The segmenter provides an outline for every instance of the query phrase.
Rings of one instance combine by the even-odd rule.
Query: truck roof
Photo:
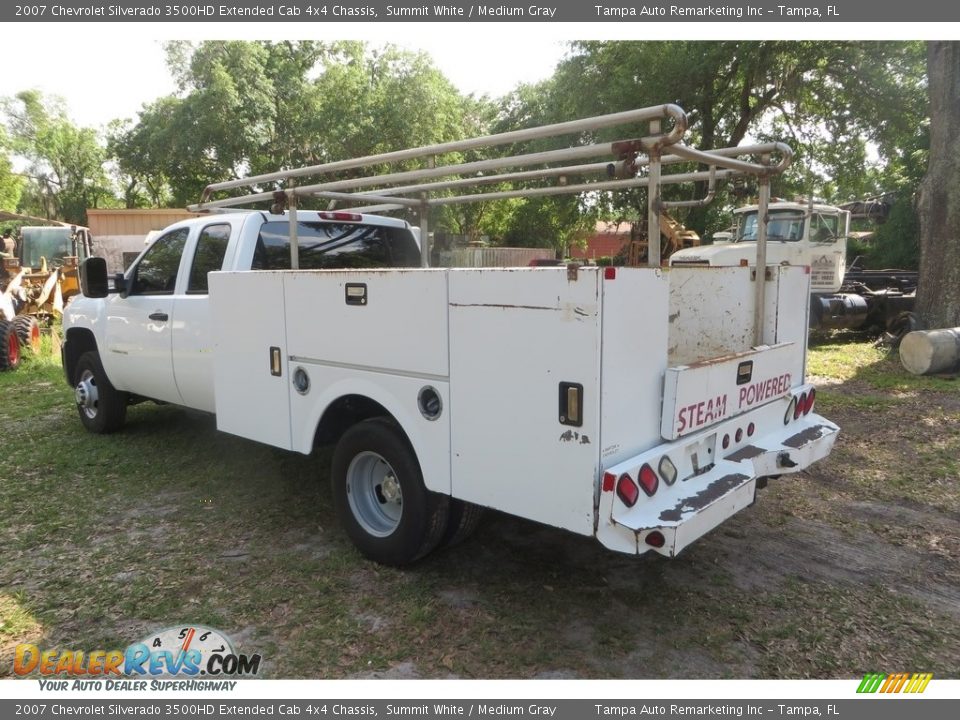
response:
[[[400,228],[409,228],[410,224],[406,221],[401,219],[372,214],[363,214],[346,211],[297,210],[297,216],[298,222],[351,222]],[[260,215],[264,222],[289,222],[289,213],[277,214],[266,211],[247,210],[231,212],[215,212],[179,221],[170,225],[169,227],[191,226],[198,223],[206,223],[213,219],[218,220],[242,220],[254,215]]]
[[[801,212],[805,212],[811,207],[809,203],[804,202],[786,201],[774,201],[769,203],[768,210],[796,210]],[[817,211],[837,213],[841,210],[838,207],[820,203],[813,203],[812,208]],[[752,204],[739,207],[734,210],[734,214],[742,214],[750,212],[756,212],[759,206],[756,204]]]

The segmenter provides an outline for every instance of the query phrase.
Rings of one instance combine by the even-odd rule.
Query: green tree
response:
[[[504,106],[504,118],[512,122],[551,121],[602,114],[672,101],[687,110],[690,122],[686,143],[705,150],[771,139],[786,139],[797,153],[789,174],[777,180],[773,191],[779,194],[812,193],[834,201],[917,184],[925,159],[926,130],[925,69],[922,43],[910,42],[831,42],[813,41],[712,42],[690,41],[652,42],[587,41],[571,43],[571,52],[549,81],[514,94]],[[720,199],[704,210],[691,211],[686,222],[701,233],[729,225],[729,205],[736,201],[721,194]],[[645,214],[645,191],[620,194],[603,212],[614,218],[638,219]],[[686,199],[705,194],[705,183],[693,188],[666,188],[667,199]],[[582,138],[584,142],[615,139],[608,131]]]
[[[0,209],[12,212],[16,211],[22,192],[24,181],[22,177],[14,172],[13,164],[8,154],[8,141],[4,128],[0,125]]]
[[[104,168],[105,152],[99,141],[95,129],[76,127],[69,119],[61,103],[45,97],[36,90],[28,90],[1,101],[13,151],[27,160],[29,164],[26,170],[27,180],[20,202],[20,208],[28,213],[82,224],[86,224],[86,210],[112,201],[112,189]]]
[[[180,42],[167,44],[168,62],[181,91],[178,96],[161,98],[143,109],[137,122],[115,129],[109,145],[128,181],[128,202],[140,202],[142,197],[179,206],[194,202],[209,183],[448,140],[462,136],[465,121],[471,117],[466,101],[425,56],[388,47],[377,51],[360,42],[321,43],[212,41],[194,45]]]

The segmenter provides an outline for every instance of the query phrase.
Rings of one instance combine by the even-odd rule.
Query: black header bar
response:
[[[0,7],[0,21],[8,23],[35,22],[175,22],[290,22],[294,23],[391,22],[515,22],[538,23],[566,22],[635,23],[669,22],[726,23],[939,23],[960,21],[960,3],[935,0],[831,0],[823,2],[777,0],[734,0],[714,2],[707,0],[674,0],[670,2],[638,2],[619,0],[538,0],[534,1],[500,0],[484,3],[449,0],[419,3],[408,0],[247,0],[155,2],[148,0],[41,0],[37,2],[18,2]]]

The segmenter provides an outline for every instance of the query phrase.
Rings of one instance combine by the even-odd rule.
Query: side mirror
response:
[[[123,273],[117,272],[114,277],[114,291],[120,293],[122,297],[126,297],[128,290],[127,280]]]
[[[84,296],[92,298],[103,298],[107,296],[109,292],[106,259],[98,257],[91,257],[84,261],[80,269],[80,279],[81,291]]]

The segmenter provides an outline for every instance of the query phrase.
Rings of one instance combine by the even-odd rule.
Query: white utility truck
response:
[[[778,143],[704,153],[681,144],[687,116],[675,105],[667,105],[254,177],[209,186],[196,210],[222,210],[243,202],[269,202],[270,210],[216,213],[171,225],[110,288],[104,264],[92,259],[83,266],[84,296],[71,303],[65,318],[64,366],[83,424],[94,433],[120,429],[129,403],[149,398],[215,413],[219,430],[305,454],[326,442],[335,445],[331,477],[334,505],[351,539],[368,558],[400,566],[469,534],[484,506],[594,537],[614,551],[673,555],[752,502],[768,478],[799,471],[829,454],[839,428],[813,412],[815,390],[804,382],[809,268],[773,265],[757,276],[750,267],[663,269],[653,248],[650,268],[578,267],[438,269],[426,268],[429,209],[438,205],[562,193],[597,193],[648,187],[650,225],[657,234],[661,185],[754,174],[769,198],[769,179],[789,164],[790,149]],[[463,162],[461,152],[573,135],[575,145],[523,154],[490,153],[488,159]],[[406,222],[373,214],[407,206],[420,210],[419,233]],[[308,212],[300,205],[311,198],[350,204],[350,208]],[[628,128],[626,140],[585,144],[613,128]],[[210,199],[215,193],[250,186],[247,196]]]
[[[856,267],[847,268],[847,241],[850,234],[850,211],[833,206],[809,201],[774,200],[768,204],[767,242],[766,257],[768,264],[808,265],[811,269],[810,327],[821,329],[862,329],[877,328],[899,335],[916,328],[908,313],[913,309],[917,273],[898,270],[866,270]],[[680,250],[670,256],[669,263],[673,267],[753,265],[761,215],[755,203],[734,210],[735,231],[729,241]]]

